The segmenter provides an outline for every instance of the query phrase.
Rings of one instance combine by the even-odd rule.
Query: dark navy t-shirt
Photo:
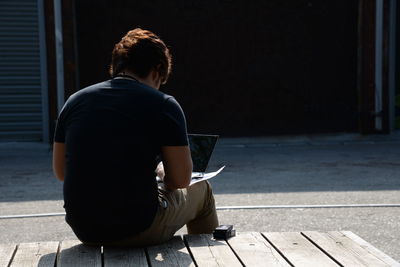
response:
[[[155,176],[155,170],[162,146],[183,146],[188,145],[185,117],[181,108],[174,98],[159,91],[133,80],[117,78],[82,89],[70,97],[65,104],[58,118],[54,141],[66,144],[66,169],[64,185],[64,199],[67,222],[82,241],[91,242],[103,242],[114,241],[125,238],[145,230],[152,223],[158,207],[158,194]]]

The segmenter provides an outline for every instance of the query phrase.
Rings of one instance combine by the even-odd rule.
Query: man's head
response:
[[[127,71],[133,73],[140,78],[147,78],[153,71],[158,75],[162,84],[166,83],[171,72],[172,60],[171,54],[163,41],[155,34],[147,30],[143,30],[137,27],[136,29],[129,31],[114,48],[112,54],[112,59],[109,73],[113,77],[122,72]]]

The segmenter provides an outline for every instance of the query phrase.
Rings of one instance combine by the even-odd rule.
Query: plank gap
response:
[[[242,265],[244,267],[245,267],[245,264],[244,263],[237,253],[231,245],[228,240],[230,239],[223,239],[225,240],[227,244],[230,248],[239,261]]]
[[[289,259],[273,244],[262,232],[261,234],[264,238],[278,253],[287,261],[290,266],[295,267],[295,265],[291,263]]]
[[[149,253],[147,247],[145,247],[144,250],[148,266],[151,267],[151,265],[152,267],[150,258]]]
[[[16,246],[15,244],[14,250],[10,259],[7,265],[7,267],[10,267],[12,263],[12,262],[14,259],[18,249],[19,245],[18,243]]]
[[[104,267],[105,266],[104,253],[104,246],[102,246],[100,247],[101,259],[101,267]]]
[[[58,258],[60,254],[61,242],[58,242],[58,245],[55,258],[54,267],[57,267]]]
[[[196,267],[198,267],[198,265],[194,256],[191,250],[187,240],[184,236],[183,238],[182,238],[185,245]]]
[[[341,267],[345,267],[339,262],[325,250],[316,243],[310,238],[302,232],[300,232],[302,236],[303,236],[316,247],[319,249]]]

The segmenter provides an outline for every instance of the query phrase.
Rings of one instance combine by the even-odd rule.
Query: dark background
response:
[[[212,133],[227,136],[249,136],[283,134],[297,134],[357,131],[358,116],[357,111],[357,34],[358,0],[282,1],[278,0],[264,1],[206,0],[202,1],[187,0],[175,1],[150,0],[144,1],[121,1],[99,0],[95,1],[75,1],[80,88],[108,78],[108,69],[113,47],[128,30],[138,27],[151,30],[160,36],[171,49],[173,56],[173,72],[168,84],[162,87],[163,91],[176,97],[186,113],[189,131],[193,133]]]
[[[396,55],[396,79],[395,84],[398,86],[396,86],[395,115],[396,119],[395,120],[395,127],[396,129],[400,129],[400,53],[398,49],[397,48]],[[400,5],[398,2],[397,5],[397,14],[396,33],[396,44],[400,44]]]

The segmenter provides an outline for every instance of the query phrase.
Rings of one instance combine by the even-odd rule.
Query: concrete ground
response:
[[[214,190],[217,206],[256,205],[309,205],[332,204],[400,204],[400,133],[389,135],[364,137],[354,134],[350,134],[256,138],[229,138],[220,140],[209,166],[210,171],[215,170],[222,165],[226,165],[225,170],[218,176],[210,180]],[[238,231],[304,231],[308,230],[325,231],[350,230],[400,262],[400,247],[398,243],[400,239],[400,207],[390,207],[362,208],[352,207],[350,208],[303,208],[236,210],[218,210],[220,224],[233,224]],[[53,177],[51,169],[51,152],[48,145],[33,143],[0,143],[0,216],[26,214],[63,212],[62,204],[62,184]],[[75,237],[61,216],[50,217],[13,219],[0,219],[0,243],[73,239]]]

